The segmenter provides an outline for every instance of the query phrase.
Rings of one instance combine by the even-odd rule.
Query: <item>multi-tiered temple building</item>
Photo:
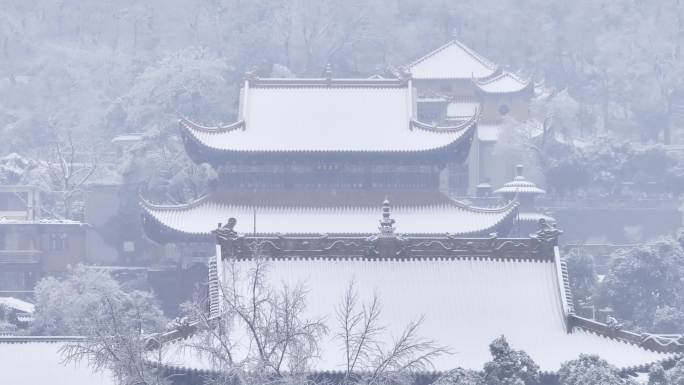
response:
[[[148,236],[161,242],[196,244],[212,240],[211,231],[230,217],[262,234],[367,234],[376,230],[375,219],[385,197],[393,203],[395,218],[403,223],[402,231],[413,233],[447,233],[457,236],[484,236],[494,233],[506,235],[513,225],[518,210],[515,203],[495,208],[474,208],[450,199],[440,188],[440,175],[448,163],[464,163],[477,131],[479,112],[474,109],[468,118],[449,126],[438,126],[422,122],[417,118],[415,88],[410,77],[398,79],[264,79],[254,77],[246,79],[241,91],[239,121],[220,127],[204,127],[184,119],[180,121],[181,134],[188,154],[196,163],[209,162],[219,172],[220,183],[214,192],[198,201],[182,206],[163,206],[144,203],[144,224]]]
[[[382,321],[391,335],[398,335],[409,320],[424,316],[423,335],[456,351],[433,362],[438,374],[460,366],[478,370],[490,359],[487,345],[501,334],[515,347],[527,351],[552,381],[561,363],[584,353],[600,355],[626,373],[647,369],[652,362],[672,363],[684,353],[684,338],[626,332],[616,323],[606,324],[576,316],[573,308],[567,274],[556,244],[560,232],[541,218],[533,233],[508,237],[518,220],[520,194],[534,195],[543,192],[520,175],[499,192],[511,201],[497,208],[475,208],[450,199],[444,192],[442,173],[447,165],[463,165],[476,138],[484,141],[483,122],[495,122],[498,115],[526,113],[519,99],[531,86],[485,60],[455,41],[416,62],[397,79],[337,79],[328,70],[322,79],[268,79],[248,76],[241,91],[239,119],[230,125],[207,128],[182,118],[179,125],[187,153],[196,162],[209,162],[220,174],[219,186],[203,199],[181,206],[144,205],[144,227],[149,237],[159,241],[201,245],[218,242],[218,252],[210,257],[210,315],[221,318],[220,286],[231,284],[227,266],[248,265],[255,253],[269,261],[268,280],[274,284],[307,284],[307,314],[315,318],[335,319],[335,308],[351,280],[356,282],[360,299],[379,294],[385,310]],[[334,375],[341,367],[339,347],[332,338],[324,337],[314,370]],[[213,363],[185,350],[175,357],[174,372],[212,375]],[[452,93],[445,103],[447,113],[461,107],[460,113],[449,116],[428,115],[429,94]],[[187,327],[156,337],[155,342],[170,341],[197,330]],[[460,92],[463,87],[476,90],[479,100]]]

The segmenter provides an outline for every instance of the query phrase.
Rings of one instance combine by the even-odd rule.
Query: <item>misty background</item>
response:
[[[275,77],[320,76],[329,62],[336,77],[366,77],[405,64],[454,36],[493,61],[533,79],[540,91],[531,108],[534,122],[551,126],[564,147],[528,152],[541,167],[544,178],[537,178],[550,192],[560,194],[596,188],[606,195],[615,189],[609,184],[642,179],[667,184],[666,192],[679,192],[683,173],[676,160],[663,152],[643,150],[647,145],[681,142],[684,113],[683,72],[681,45],[684,38],[684,6],[678,0],[648,1],[441,1],[376,0],[372,1],[98,1],[4,1],[0,11],[0,148],[0,182],[7,184],[41,184],[45,190],[75,191],[84,175],[91,181],[121,178],[144,196],[159,202],[183,202],[200,196],[215,175],[208,167],[194,166],[185,156],[177,135],[176,120],[181,115],[207,125],[235,120],[238,91],[246,72]],[[110,140],[124,133],[144,133],[145,139],[138,150],[118,157]],[[40,162],[54,162],[66,148],[74,149],[74,158],[84,171],[73,177]],[[68,218],[79,214],[72,202],[58,202],[49,210]]]

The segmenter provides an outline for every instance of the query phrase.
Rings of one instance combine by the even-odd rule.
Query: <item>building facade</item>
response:
[[[395,204],[395,215],[406,227],[399,231],[431,233],[437,231],[460,235],[507,234],[517,215],[517,203],[490,208],[471,207],[453,200],[441,191],[441,175],[447,164],[462,164],[467,157],[478,126],[478,116],[475,110],[469,118],[449,126],[437,126],[419,121],[416,115],[416,92],[410,77],[398,79],[337,79],[330,77],[315,79],[266,79],[251,77],[246,79],[241,92],[239,121],[220,127],[204,127],[181,118],[180,130],[187,153],[197,163],[209,162],[219,172],[220,182],[212,193],[195,202],[178,206],[155,205],[144,201],[143,225],[149,237],[157,241],[191,244],[214,242],[211,231],[231,217],[252,225],[255,232],[273,234],[291,232],[302,234],[362,234],[373,230],[372,219],[385,197]]]
[[[68,266],[83,262],[85,258],[85,225],[80,222],[68,220],[44,219],[40,217],[40,194],[33,186],[0,186],[0,295],[7,295],[25,298],[31,296],[35,283],[45,275],[64,273]]]
[[[503,170],[495,164],[494,148],[505,125],[507,119],[520,122],[528,120],[530,100],[534,94],[534,83],[497,65],[458,41],[452,40],[406,66],[402,72],[410,75],[418,91],[417,110],[419,119],[438,125],[449,125],[463,120],[472,115],[474,111],[479,111],[479,125],[467,163],[450,163],[448,170],[448,192],[453,195],[474,194],[477,185],[484,183],[495,185],[501,185],[511,177],[509,170]]]

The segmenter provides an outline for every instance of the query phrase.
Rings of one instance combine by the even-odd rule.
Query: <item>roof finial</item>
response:
[[[333,73],[332,72],[332,67],[330,63],[327,63],[325,68],[324,75],[325,79],[331,82]]]
[[[379,229],[382,236],[392,236],[394,233],[394,226],[395,220],[391,218],[391,214],[389,198],[388,200],[387,196],[383,202],[382,211],[382,220],[380,221],[380,225]]]

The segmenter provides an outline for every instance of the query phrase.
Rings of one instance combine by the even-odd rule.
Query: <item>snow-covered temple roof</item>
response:
[[[371,300],[376,293],[383,304],[380,323],[384,328],[384,343],[391,343],[391,337],[399,335],[409,322],[423,318],[420,335],[450,349],[453,354],[440,356],[433,361],[436,370],[442,372],[458,367],[479,370],[491,357],[487,345],[502,334],[514,348],[526,351],[547,375],[556,372],[563,362],[577,358],[581,354],[596,354],[628,373],[645,370],[653,363],[674,360],[682,356],[682,337],[664,337],[631,333],[574,315],[566,269],[556,246],[558,231],[548,225],[529,238],[496,238],[404,237],[382,231],[376,238],[258,238],[263,244],[260,250],[267,262],[265,270],[269,285],[294,287],[302,283],[307,291],[306,319],[327,319],[334,324],[339,304],[352,280],[360,301]],[[210,284],[215,286],[234,275],[229,273],[235,266],[240,272],[253,268],[253,260],[242,252],[252,239],[238,234],[230,227],[226,232],[218,233],[221,255],[216,261]],[[332,333],[321,341],[321,358],[313,363],[314,371],[332,373],[343,370],[343,358],[340,352],[340,342]],[[173,367],[212,372],[212,364],[188,350],[170,348],[167,358]]]
[[[64,338],[54,337],[0,336],[0,376],[2,384],[21,385],[113,385],[118,383],[112,376],[102,373],[95,373],[88,367],[86,362],[62,364],[63,358],[59,351],[68,341]]]
[[[407,68],[413,79],[420,80],[443,79],[464,79],[469,80],[473,78],[485,78],[494,74],[497,69],[496,65],[457,40],[453,40],[413,62]]]
[[[22,312],[32,314],[35,309],[35,305],[31,303],[17,298],[11,297],[0,297],[0,306],[4,306]]]
[[[475,208],[450,199],[437,191],[415,190],[375,190],[349,189],[345,190],[274,190],[234,191],[213,194],[188,205],[177,206],[155,205],[143,202],[143,219],[147,235],[155,238],[162,232],[208,239],[219,223],[226,223],[228,218],[236,218],[242,225],[250,228],[255,220],[257,232],[263,234],[371,234],[377,231],[377,216],[383,200],[383,195],[393,201],[393,214],[401,223],[397,231],[409,234],[443,234],[447,233],[459,235],[488,234],[492,232],[506,233],[515,219],[517,212],[517,204],[512,202],[505,206],[494,208]]]
[[[220,127],[204,127],[184,119],[180,120],[181,132],[187,146],[188,140],[212,151],[247,152],[251,153],[296,152],[421,152],[445,148],[466,137],[476,125],[478,113],[474,110],[467,121],[452,127],[437,127],[414,120],[414,91],[409,79],[336,79],[330,78],[308,79],[267,79],[253,78],[245,81],[241,96],[240,120],[232,124]]]
[[[474,79],[474,84],[482,91],[486,93],[498,94],[503,93],[513,93],[522,91],[533,85],[529,79],[525,80],[510,72],[506,71],[502,71],[501,73],[486,79]]]
[[[275,285],[304,283],[308,289],[307,305],[311,318],[335,320],[335,311],[350,281],[354,280],[360,298],[372,298],[374,292],[379,295],[383,306],[381,324],[386,325],[388,336],[399,335],[409,322],[424,316],[421,335],[453,350],[454,354],[441,356],[434,362],[436,370],[448,370],[459,366],[477,371],[491,358],[488,348],[489,343],[500,335],[505,335],[510,344],[517,349],[523,349],[546,371],[557,371],[563,362],[577,358],[580,353],[597,354],[618,367],[623,368],[662,360],[669,355],[643,349],[636,345],[603,336],[578,328],[567,334],[561,302],[561,292],[555,262],[545,261],[508,259],[504,258],[449,258],[374,260],[363,259],[273,260],[268,263],[269,281]],[[341,370],[343,361],[338,340],[329,337],[322,345],[321,361],[315,367],[320,370]],[[238,262],[248,265],[248,261]]]
[[[216,317],[221,315],[220,285],[241,285],[240,281],[228,281],[254,268],[254,246],[258,244],[259,261],[266,261],[264,272],[268,286],[275,287],[304,285],[307,294],[304,318],[325,320],[335,323],[338,306],[350,284],[354,283],[356,297],[365,303],[376,295],[381,299],[382,312],[379,318],[384,334],[380,341],[388,344],[412,321],[422,319],[420,335],[450,349],[453,354],[441,356],[433,360],[435,371],[444,372],[458,367],[479,370],[491,359],[488,344],[503,334],[513,347],[527,351],[545,374],[552,375],[565,362],[584,354],[596,354],[627,373],[647,370],[654,362],[671,363],[684,356],[684,335],[664,336],[625,331],[618,325],[608,325],[574,315],[567,268],[561,259],[557,243],[561,231],[551,224],[540,222],[538,232],[522,238],[499,238],[495,236],[472,238],[453,237],[447,234],[409,235],[399,233],[404,221],[386,199],[382,206],[380,226],[371,236],[335,235],[312,236],[256,235],[241,231],[240,223],[233,218],[215,232],[219,249],[209,268],[210,315]],[[170,345],[166,343],[192,337],[199,329],[193,326],[157,335],[152,340],[165,346],[166,361],[172,370],[210,373],[214,370],[211,361],[179,343]],[[343,358],[340,352],[340,342],[332,332],[320,342],[320,353],[312,368],[315,372],[333,374],[343,370]],[[233,333],[240,336],[240,326],[235,323]]]

